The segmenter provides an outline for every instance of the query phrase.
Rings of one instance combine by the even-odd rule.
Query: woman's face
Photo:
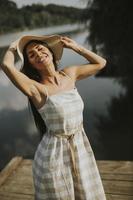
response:
[[[48,66],[52,65],[50,64],[53,63],[53,57],[49,49],[41,44],[33,43],[32,43],[28,45],[26,49],[26,51],[28,58],[29,62],[31,63],[33,67],[37,69],[41,69],[47,66]]]

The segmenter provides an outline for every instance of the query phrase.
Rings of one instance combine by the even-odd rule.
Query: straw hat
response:
[[[20,58],[22,62],[22,67],[24,63],[23,52],[24,46],[31,40],[38,40],[46,42],[53,52],[55,56],[56,61],[59,61],[61,59],[63,51],[63,45],[60,39],[62,37],[59,35],[50,35],[40,36],[30,35],[26,35],[22,37],[18,40],[17,47],[17,51]]]

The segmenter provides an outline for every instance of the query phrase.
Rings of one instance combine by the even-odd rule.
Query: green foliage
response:
[[[108,58],[108,65],[111,67],[108,67],[108,72],[114,74],[124,75],[129,74],[127,73],[133,74],[133,69],[132,67],[133,61],[131,53],[132,51],[132,39],[133,27],[132,18],[133,20],[132,4],[131,0],[119,0],[115,1],[111,0],[105,1],[107,0],[93,0],[92,4],[87,6],[89,7],[86,10],[85,15],[81,15],[83,16],[83,21],[88,20],[90,21],[89,26],[89,42],[92,46],[94,51],[99,50],[100,50],[105,57]],[[126,66],[127,67],[122,67],[122,66]]]
[[[34,28],[50,26],[55,25],[70,23],[76,22],[81,19],[80,18],[83,9],[79,9],[71,7],[60,6],[52,4],[45,6],[41,4],[33,4],[30,6],[25,6],[20,9],[18,9],[15,3],[11,1],[7,0],[0,0],[0,34],[11,31],[24,30],[22,29],[27,28],[31,29]]]

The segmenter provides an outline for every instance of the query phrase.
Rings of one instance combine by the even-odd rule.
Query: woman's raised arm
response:
[[[15,60],[14,56],[16,49],[17,41],[14,41],[9,47],[7,51],[4,56],[3,61],[1,65],[1,68],[12,82],[15,86],[23,92],[26,96],[31,97],[37,93],[39,92],[35,86],[35,81],[31,79],[21,72],[15,68],[14,60]]]
[[[90,62],[86,64],[73,66],[64,68],[64,72],[65,70],[73,79],[78,80],[82,79],[97,73],[100,70],[106,65],[106,60],[100,56],[89,50],[78,44],[73,40],[67,37],[62,37],[62,41],[64,45],[64,47],[69,48],[73,50],[79,54],[85,57],[85,58]]]

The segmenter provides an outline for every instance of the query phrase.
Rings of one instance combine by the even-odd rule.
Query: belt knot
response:
[[[58,133],[60,134],[53,133],[52,135],[56,137],[62,138],[66,138],[69,142],[69,147],[72,161],[75,175],[76,175],[77,177],[78,173],[76,166],[75,151],[75,149],[73,139],[75,135],[75,133],[70,134],[60,133],[62,134]],[[83,122],[81,122],[81,124],[74,129],[74,133],[75,132],[79,130],[82,130],[83,124]],[[72,131],[73,133],[73,128]],[[70,131],[71,133],[71,130]]]

